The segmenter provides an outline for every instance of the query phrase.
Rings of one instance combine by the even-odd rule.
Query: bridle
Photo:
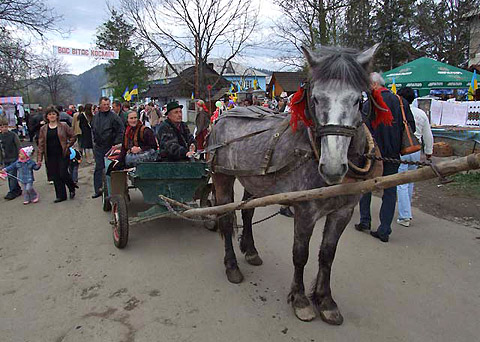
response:
[[[319,123],[315,115],[311,114],[315,112],[315,105],[310,101],[311,93],[311,88],[309,82],[305,82],[302,86],[304,89],[303,96],[300,101],[306,100],[306,109],[305,114],[307,118],[313,122],[313,130],[315,138],[319,138],[324,136],[335,135],[353,137],[357,131],[362,125],[364,121],[360,121],[356,126],[343,125],[331,124],[323,125]],[[361,110],[359,107],[359,113]]]
[[[321,145],[319,139],[324,136],[334,135],[341,136],[354,137],[360,127],[364,127],[366,131],[367,147],[366,145],[367,154],[375,154],[377,148],[372,137],[369,133],[362,119],[358,125],[354,126],[330,124],[325,125],[321,125],[314,114],[315,112],[315,105],[310,101],[311,91],[309,82],[305,82],[302,86],[304,89],[303,96],[299,101],[306,100],[305,117],[313,123],[313,127],[308,127],[308,135],[312,149],[317,160],[320,160],[320,147]],[[369,174],[375,163],[375,160],[366,159],[365,164],[363,167],[355,165],[351,160],[348,160],[348,164],[349,170],[348,175],[352,178],[364,178]],[[362,102],[360,102],[359,110],[360,114],[362,110]]]

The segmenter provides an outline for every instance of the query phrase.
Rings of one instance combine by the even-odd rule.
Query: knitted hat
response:
[[[19,150],[25,155],[28,159],[32,154],[34,149],[33,146],[28,146],[26,147],[25,147]]]

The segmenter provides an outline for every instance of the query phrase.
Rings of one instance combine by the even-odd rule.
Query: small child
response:
[[[18,160],[8,166],[1,171],[4,173],[11,173],[17,170],[18,179],[22,185],[23,189],[24,196],[24,200],[23,204],[28,204],[31,202],[36,203],[39,201],[39,197],[33,186],[34,179],[33,170],[39,170],[40,166],[30,158],[34,147],[31,146],[20,149],[18,156]]]
[[[76,185],[78,182],[78,172],[79,166],[82,160],[82,153],[77,150],[71,147],[70,148],[70,156],[69,171],[71,175],[73,181]]]

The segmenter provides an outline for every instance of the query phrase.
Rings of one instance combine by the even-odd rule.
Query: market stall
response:
[[[423,57],[384,73],[383,74],[387,87],[391,88],[394,81],[398,90],[400,87],[409,87],[418,91],[419,96],[429,95],[432,89],[468,89],[474,73],[425,57]]]
[[[0,104],[3,108],[8,121],[8,125],[11,127],[15,127],[17,124],[17,120],[16,113],[21,118],[25,117],[24,116],[23,101],[23,97],[0,97]]]

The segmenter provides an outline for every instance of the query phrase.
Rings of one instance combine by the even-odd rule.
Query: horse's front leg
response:
[[[240,241],[240,248],[241,252],[245,254],[245,259],[249,264],[257,266],[263,263],[262,259],[259,257],[258,252],[255,247],[252,228],[252,221],[254,214],[255,209],[245,209],[241,211],[242,215],[243,229]],[[244,192],[243,199],[241,199],[245,201],[253,196],[245,190]]]
[[[302,206],[295,206],[294,227],[293,259],[294,267],[294,276],[290,292],[288,296],[288,302],[292,304],[295,314],[301,321],[310,321],[314,319],[316,315],[309,300],[305,295],[304,278],[304,268],[308,260],[309,254],[309,243],[316,221],[315,214]]]
[[[335,301],[333,299],[331,294],[330,281],[331,269],[339,239],[345,228],[350,221],[353,213],[353,208],[348,208],[331,213],[327,216],[323,236],[321,247],[319,253],[319,268],[311,299],[319,312],[322,319],[329,324],[338,325],[343,324],[343,317],[340,312]]]
[[[238,267],[237,261],[233,246],[233,224],[234,216],[232,212],[219,218],[219,228],[224,241],[225,251],[224,262],[226,270],[226,274],[229,281],[233,283],[239,283],[243,281],[243,275]],[[234,177],[218,174],[214,174],[212,177],[215,187],[216,203],[219,205],[227,204],[233,201],[233,187],[235,179]]]

